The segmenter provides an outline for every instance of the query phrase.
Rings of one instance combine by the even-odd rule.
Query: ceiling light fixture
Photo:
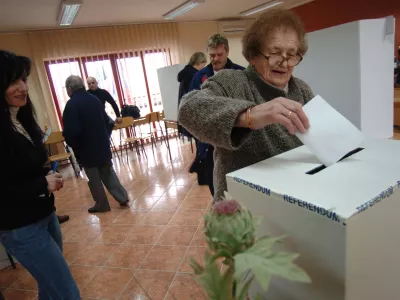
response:
[[[171,20],[177,17],[178,16],[183,14],[205,2],[205,0],[191,0],[184,3],[180,6],[172,10],[163,16],[163,18],[167,20]]]
[[[72,24],[75,19],[77,15],[79,10],[83,4],[82,1],[62,1],[61,4],[58,20],[60,26],[68,26]]]
[[[283,3],[283,1],[272,1],[258,6],[242,12],[238,15],[243,16],[249,16],[257,13],[262,11],[273,7],[279,5]]]

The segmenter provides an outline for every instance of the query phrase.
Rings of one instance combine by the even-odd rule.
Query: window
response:
[[[66,93],[65,86],[65,81],[68,76],[72,74],[81,76],[84,80],[89,76],[95,77],[99,83],[99,87],[107,90],[114,98],[120,108],[125,104],[138,106],[141,111],[142,116],[154,111],[163,111],[163,106],[159,86],[157,73],[156,69],[171,65],[171,60],[169,54],[169,50],[158,50],[135,52],[120,54],[112,53],[105,55],[96,55],[88,57],[48,61],[45,62],[46,70],[59,120],[62,127],[62,115],[65,105],[69,98]],[[106,111],[112,118],[116,118],[114,112],[111,106],[106,104]]]
[[[168,65],[168,58],[165,52],[158,51],[156,52],[152,52],[144,54],[144,62],[147,76],[150,95],[153,111],[162,111],[163,107],[157,73],[157,69],[162,68]]]
[[[112,69],[111,59],[107,57],[99,56],[101,57],[89,58],[83,58],[84,67],[86,78],[90,76],[96,78],[98,82],[99,87],[108,91],[114,99],[118,106],[121,111],[120,98],[117,91],[116,84]],[[106,112],[111,118],[115,119],[116,117],[115,113],[112,107],[106,104],[105,108]]]
[[[65,82],[67,78],[71,75],[78,75],[82,76],[81,67],[80,69],[79,59],[64,59],[66,60],[49,61],[45,63],[47,75],[50,80],[50,87],[55,101],[54,102],[58,117],[60,126],[62,123],[62,113],[69,98],[66,91],[65,86]]]
[[[129,57],[117,58],[117,67],[119,74],[121,83],[122,93],[124,97],[124,102],[129,105],[135,105],[139,107],[142,116],[143,116],[151,112],[149,101],[149,96],[147,90],[147,86],[143,70],[143,66],[141,56],[132,56]]]

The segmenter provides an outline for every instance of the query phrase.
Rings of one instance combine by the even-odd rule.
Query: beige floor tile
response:
[[[120,245],[118,244],[93,243],[92,243],[91,242],[73,262],[73,264],[82,265],[103,266],[108,259],[113,255]]]
[[[135,227],[135,225],[118,225],[115,224],[108,226],[103,232],[95,241],[96,242],[109,243],[121,243],[131,234]]]
[[[161,235],[166,226],[139,225],[138,225],[127,238],[124,243],[135,244],[151,244],[151,245],[155,243]]]
[[[174,272],[153,271],[145,270],[138,270],[134,277],[122,295],[121,300],[133,300],[131,299],[140,300],[160,300],[164,299],[170,285],[175,274]]]
[[[112,268],[102,268],[95,276],[82,292],[82,296],[91,298],[112,299],[117,299],[122,293],[127,285],[130,281],[133,275],[132,271],[128,269]]]
[[[165,230],[160,238],[157,243],[163,245],[172,245],[189,246],[192,241],[198,227],[194,226],[167,226]]]
[[[143,269],[153,270],[170,271],[177,271],[182,261],[187,250],[187,247],[179,246],[166,246],[156,245],[150,252],[147,257],[143,262],[140,268]]]
[[[5,300],[33,300],[37,298],[38,293],[34,291],[28,291],[11,289],[7,289],[3,294]]]
[[[106,263],[106,266],[115,267],[126,268],[130,268],[135,269],[139,267],[150,251],[152,247],[151,245],[134,245],[122,244],[118,249],[110,258]]]

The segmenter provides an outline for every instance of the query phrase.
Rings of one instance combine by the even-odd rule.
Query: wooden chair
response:
[[[128,160],[128,154],[127,150],[129,145],[134,144],[135,146],[136,152],[138,156],[140,156],[140,152],[139,148],[141,148],[147,159],[147,155],[146,152],[144,148],[144,142],[142,137],[137,135],[135,131],[133,129],[135,121],[132,117],[126,117],[122,118],[122,122],[119,124],[115,124],[114,130],[120,130],[120,136],[121,146],[120,144],[121,155],[122,157],[122,152],[124,147],[126,151],[127,158]],[[127,137],[123,139],[122,136],[122,132],[123,128],[127,130]],[[122,141],[124,141],[124,144],[122,144]]]
[[[164,125],[166,132],[166,139],[168,139],[170,135],[175,135],[177,139],[178,135],[179,137],[178,127],[167,127]],[[159,113],[159,120],[165,124],[165,118],[164,109],[163,111]],[[192,137],[188,137],[188,141],[190,141],[192,154],[193,153],[194,153],[193,143],[193,139]],[[176,121],[172,121],[168,120],[171,126],[171,122],[174,123],[174,122],[177,123]],[[168,148],[169,146],[169,142],[167,146]],[[184,142],[184,138],[183,136],[183,140]]]
[[[164,131],[161,125],[160,118],[160,113],[158,112],[152,112],[145,116],[146,119],[147,117],[149,131],[144,133],[150,137],[152,144],[152,148],[154,144],[154,146],[157,147],[156,142],[157,142],[157,138],[160,137],[161,145],[165,138]]]
[[[79,177],[79,171],[76,170],[72,156],[69,147],[65,144],[65,140],[61,131],[55,131],[57,132],[52,132],[48,138],[45,142],[45,144],[47,147],[49,157],[48,158],[49,162],[53,165],[56,161],[62,162],[60,161],[67,161],[71,164],[77,178]],[[59,144],[62,143],[64,148],[66,152],[53,155],[51,153],[51,146]]]
[[[170,127],[166,127],[165,125],[163,126],[167,129],[164,129],[169,131],[166,131],[166,135],[167,139],[170,135],[175,135],[176,133],[176,139],[178,136],[178,127],[174,128]],[[159,113],[159,120],[165,123],[165,118],[164,109],[163,111]],[[170,122],[173,122],[178,123],[175,121],[167,120]]]
[[[167,133],[171,131],[173,132],[177,132],[178,130],[178,123],[176,121],[172,121],[166,120],[164,118],[165,132],[167,132]],[[167,147],[171,161],[172,161],[172,157],[170,147],[168,134],[166,140],[167,144]]]

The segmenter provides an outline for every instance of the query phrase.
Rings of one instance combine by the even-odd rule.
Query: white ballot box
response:
[[[281,250],[299,253],[301,257],[296,261],[312,278],[312,284],[302,284],[274,278],[267,293],[262,293],[262,299],[275,300],[392,300],[399,299],[400,241],[400,158],[400,141],[368,139],[347,157],[326,169],[305,146],[293,150],[234,172],[227,175],[228,189],[229,194],[251,210],[254,216],[264,217],[257,235],[287,236]],[[262,290],[254,283],[251,289],[252,300],[256,293]]]

